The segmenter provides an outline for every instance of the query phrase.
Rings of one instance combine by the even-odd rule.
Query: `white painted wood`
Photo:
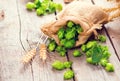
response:
[[[0,22],[0,81],[25,81],[23,80],[28,81],[32,81],[32,78],[31,67],[29,67],[25,70],[23,66],[24,65],[20,63],[22,55],[25,53],[20,44],[19,35],[19,30],[20,26],[19,19],[18,15],[17,6],[16,0],[2,0],[4,1],[0,1],[0,5],[3,10],[4,10],[5,14],[5,18],[4,20]]]
[[[26,2],[22,1],[20,1],[18,5],[20,14],[21,22],[21,30],[22,28],[21,32],[22,36],[21,34],[22,42],[23,44],[27,51],[28,50],[30,49],[28,45],[29,42],[30,47],[32,48],[36,47],[37,43],[40,39],[39,39],[41,35],[40,31],[40,27],[43,27],[41,26],[52,21],[53,20],[55,20],[55,16],[54,12],[53,14],[51,14],[44,16],[37,16],[35,11],[31,12],[26,10],[25,6]],[[63,81],[64,80],[63,78],[63,74],[65,70],[61,71],[53,70],[51,65],[55,60],[66,61],[67,61],[66,57],[61,57],[56,53],[52,53],[48,52],[48,56],[47,61],[46,63],[43,63],[42,60],[41,61],[38,53],[33,60],[34,61],[30,64],[32,65],[33,77],[34,81],[57,81],[55,80],[59,81]],[[26,40],[26,39],[28,39],[28,43]],[[39,53],[39,50],[36,52]],[[50,55],[50,59],[49,57]]]

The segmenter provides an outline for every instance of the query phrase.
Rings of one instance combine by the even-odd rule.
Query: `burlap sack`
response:
[[[65,26],[68,21],[72,21],[77,24],[80,24],[83,29],[83,31],[80,35],[79,33],[78,40],[77,42],[76,40],[76,45],[74,46],[80,46],[80,45],[85,43],[92,34],[93,32],[96,35],[97,34],[96,29],[101,29],[101,23],[105,23],[103,22],[107,21],[108,17],[108,14],[103,11],[102,9],[95,5],[90,4],[85,2],[78,1],[74,1],[72,2],[65,7],[57,16],[57,20],[51,22],[44,25],[41,29],[43,32],[44,33],[55,40],[57,43],[58,45],[60,41],[59,40],[57,35],[57,31],[62,27]]]

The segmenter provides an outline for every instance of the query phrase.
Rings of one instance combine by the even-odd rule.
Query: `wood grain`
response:
[[[73,50],[69,50],[68,54],[70,61],[74,62],[73,63],[73,67],[72,68],[74,71],[76,75],[75,76],[75,81],[89,81],[87,80],[93,81],[97,81],[99,78],[99,81],[106,81],[103,79],[105,79],[102,71],[100,70],[102,70],[101,67],[88,64],[87,62],[86,64],[86,59],[85,55],[82,56],[77,58],[73,57],[72,52],[73,54]],[[85,1],[91,3],[92,5],[92,2],[90,0],[88,1],[89,0]]]
[[[110,51],[112,55],[110,59],[110,62],[114,64],[113,65],[115,66],[115,72],[113,73],[106,72],[103,67],[99,66],[89,65],[91,64],[86,63],[86,59],[85,55],[82,56],[77,58],[73,57],[72,52],[73,54],[73,50],[69,50],[68,54],[69,60],[73,62],[73,66],[72,69],[74,70],[75,74],[75,81],[89,81],[87,80],[94,81],[99,81],[97,80],[102,81],[116,81],[120,79],[119,74],[120,68],[119,70],[120,64],[120,63],[117,57],[114,49],[113,46],[112,46],[110,41],[108,37],[107,40],[108,41],[104,44],[108,46]],[[106,31],[104,30],[102,30],[102,35],[103,33],[106,37],[107,36],[106,33]],[[87,3],[88,1],[88,0],[86,1]],[[90,0],[89,1],[91,2]]]
[[[115,51],[120,61],[120,49],[119,51],[120,45],[120,41],[119,43],[120,35],[120,31],[119,33],[120,29],[120,17],[119,17],[115,19],[114,19],[110,22],[106,24],[105,25],[106,30],[108,31],[106,31],[108,34],[108,36],[110,39]],[[116,7],[118,5],[114,3],[113,2],[109,2],[109,4],[106,0],[102,0],[100,1],[94,0],[95,4],[101,7],[108,8]],[[105,5],[106,4],[108,5]],[[112,13],[113,15],[113,12]],[[114,11],[114,13],[115,13],[115,12]]]
[[[3,0],[5,1],[0,1],[0,5],[4,11],[5,13],[5,18],[4,20],[0,22],[0,81],[19,81],[17,80],[22,81],[32,81],[32,76],[31,69],[29,66],[27,69],[24,73],[21,73],[21,70],[25,70],[22,63],[20,63],[21,59],[21,56],[25,53],[20,44],[19,37],[19,27],[20,29],[19,19],[18,15],[17,6],[16,0],[12,0],[8,1],[9,0]]]
[[[118,54],[119,61],[120,59],[120,49],[119,51],[120,45],[120,31],[119,33],[120,29],[120,18],[115,19],[114,21],[107,24],[105,26],[107,30],[109,36],[114,47],[114,51],[115,49],[117,56]]]
[[[31,48],[29,47],[34,48],[39,40],[42,40],[40,39],[39,39],[41,35],[40,31],[40,27],[46,23],[51,22],[53,20],[55,20],[55,13],[44,16],[40,16],[42,17],[36,15],[35,11],[31,12],[27,11],[25,7],[26,2],[22,1],[21,0],[18,4],[19,8],[21,23],[21,40],[25,49],[28,50]],[[59,71],[52,69],[51,65],[55,60],[59,60],[65,62],[63,61],[67,61],[67,58],[65,57],[61,57],[56,53],[52,52],[54,53],[48,52],[48,58],[45,64],[44,62],[43,64],[42,59],[41,61],[38,53],[39,53],[37,50],[37,54],[33,60],[31,64],[32,68],[33,80],[36,81],[61,81],[65,80],[63,78],[63,74],[65,70],[61,71]]]
[[[110,62],[115,66],[115,72],[111,73],[107,72],[100,66],[96,66],[88,64],[85,59],[86,59],[85,55],[84,55],[80,57],[76,58],[72,56],[73,49],[69,50],[68,55],[67,57],[61,57],[55,52],[48,52],[48,58],[45,64],[39,58],[38,50],[35,57],[31,63],[24,65],[21,63],[21,59],[27,51],[31,49],[32,48],[36,47],[37,42],[38,42],[41,35],[40,31],[40,27],[44,24],[56,19],[56,18],[55,14],[52,14],[40,17],[36,15],[35,11],[31,12],[27,10],[26,11],[25,5],[29,0],[2,0],[4,1],[0,1],[0,8],[1,6],[5,13],[5,19],[1,21],[0,22],[0,81],[57,81],[64,81],[63,77],[63,73],[67,70],[59,71],[57,71],[52,68],[51,65],[55,60],[65,61],[69,61],[68,60],[73,62],[73,65],[71,69],[75,71],[75,75],[74,79],[68,80],[66,81],[119,81],[120,79],[120,49],[119,51],[120,45],[120,41],[119,43],[120,35],[119,31],[120,29],[120,18],[117,18],[116,20],[105,25],[106,29],[102,29],[101,33],[107,36],[107,41],[103,44],[108,46],[110,51],[112,55],[110,58]],[[94,1],[96,5],[103,7],[111,7],[115,6],[115,4],[107,3],[107,5],[105,0],[91,0]],[[65,4],[63,0],[52,0],[55,2],[60,3],[64,6],[68,5],[66,4]],[[81,0],[87,2],[92,4],[90,0]],[[58,12],[57,11],[56,16]]]
[[[109,60],[110,60],[110,62],[114,65],[115,69],[115,72],[111,73],[106,71],[105,70],[103,67],[99,66],[92,65],[87,63],[86,60],[86,59],[85,55],[82,56],[77,58],[73,57],[72,52],[73,54],[73,50],[70,50],[68,53],[70,61],[74,62],[73,63],[73,67],[72,68],[76,74],[75,79],[77,81],[82,81],[80,80],[85,81],[91,80],[92,81],[97,81],[99,78],[99,81],[118,81],[120,78],[119,74],[120,68],[119,70],[120,64],[120,63],[111,44],[109,40],[109,39],[108,37],[106,43],[103,44],[109,47],[109,50],[111,54],[112,54]],[[107,36],[104,30],[102,30],[102,34]]]

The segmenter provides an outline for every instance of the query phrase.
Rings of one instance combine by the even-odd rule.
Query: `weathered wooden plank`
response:
[[[21,59],[22,54],[23,56],[24,51],[21,46],[19,40],[19,30],[20,32],[19,27],[20,29],[19,19],[18,15],[17,8],[16,0],[12,0],[8,1],[9,0],[2,0],[4,1],[0,1],[0,7],[4,10],[5,14],[5,18],[4,20],[0,22],[0,81],[25,81],[23,80],[28,81],[32,81],[31,67],[28,67],[26,71],[23,67],[23,64],[20,63]],[[21,71],[22,69],[23,73]]]
[[[69,54],[68,52],[70,60],[73,61],[73,69],[75,72],[76,73],[75,80],[82,81],[80,80],[85,81],[91,80],[92,81],[97,81],[99,78],[99,81],[109,81],[107,80],[112,81],[116,81],[120,79],[119,73],[120,69],[119,70],[120,65],[119,61],[111,44],[109,40],[109,38],[107,38],[107,40],[105,44],[103,44],[109,47],[109,50],[111,54],[112,54],[110,58],[110,62],[114,65],[115,69],[115,72],[111,73],[105,71],[104,68],[103,68],[100,66],[96,66],[86,63],[86,59],[85,55],[82,56],[77,58],[73,57],[72,53],[73,51],[74,50],[69,51]],[[104,29],[102,32],[102,34],[107,36],[105,33]]]
[[[119,51],[120,45],[120,31],[119,33],[120,29],[120,18],[119,18],[115,20],[114,21],[109,23],[105,25],[106,28],[110,38],[111,38],[111,42],[113,43],[114,49],[115,49],[117,54],[119,57],[118,57],[120,61],[120,49]]]
[[[105,76],[106,80],[107,81],[107,80],[116,81],[120,79],[119,72],[120,74],[119,70],[120,72],[119,68],[120,66],[119,67],[120,63],[119,57],[118,59],[116,55],[119,55],[120,52],[119,51],[120,44],[118,40],[119,40],[120,37],[118,32],[120,27],[119,25],[119,21],[118,20],[114,20],[114,21],[109,23],[105,25],[105,27],[107,31],[107,35],[109,38],[110,39],[111,47],[113,47],[113,49],[110,48],[110,52],[112,50],[114,50],[114,54],[113,52],[111,52],[112,56],[111,55],[110,61],[114,64],[115,68],[116,71],[112,74],[108,74],[108,76],[106,72],[103,72],[104,76]],[[101,0],[101,4],[98,2],[100,1],[94,0],[95,4],[101,6],[103,6],[103,4],[105,8],[108,7],[108,8],[111,7],[115,7],[116,5],[112,3],[108,3],[104,0]],[[110,46],[109,42],[107,45],[110,47]],[[105,4],[109,4],[107,5],[105,6]],[[115,36],[115,40],[114,38]],[[110,77],[111,76],[113,77]]]
[[[119,74],[120,68],[119,70],[120,65],[119,61],[112,46],[110,41],[108,37],[107,40],[105,44],[106,45],[109,47],[109,51],[111,52],[112,56],[110,58],[110,62],[113,63],[114,67],[115,65],[115,72],[111,73],[105,71],[102,67],[98,66],[94,66],[87,63],[86,63],[85,59],[86,57],[84,55],[79,58],[76,58],[72,56],[72,51],[71,51],[68,53],[69,55],[70,60],[74,62],[73,67],[73,69],[75,72],[76,73],[75,80],[80,81],[89,81],[87,80],[95,81],[99,80],[100,81],[118,81],[120,78]],[[103,34],[107,36],[104,30],[103,29],[102,34]],[[97,1],[99,0],[95,0]]]
[[[73,62],[72,70],[74,70],[75,73],[75,78],[74,78],[74,81],[88,81],[88,80],[91,80],[91,78],[94,79],[94,76],[92,74],[89,74],[89,75],[85,75],[88,74],[89,71],[88,71],[88,68],[90,71],[91,69],[89,69],[89,67],[86,67],[86,63],[84,62],[82,60],[85,59],[85,57],[82,57],[81,60],[79,58],[75,58],[72,56],[72,51],[70,49],[68,53],[68,57],[70,61],[72,61]],[[64,3],[65,2],[59,1],[59,3],[62,3],[63,6],[66,6],[67,4]],[[92,4],[90,0],[82,0],[91,3]],[[53,0],[55,1],[58,2],[57,0]],[[82,67],[81,71],[79,68],[81,68]],[[82,65],[85,64],[85,66]],[[86,77],[86,76],[89,76],[89,77]],[[79,61],[81,61],[80,63]],[[94,70],[94,68],[92,70]],[[85,72],[86,74],[84,74]],[[83,76],[81,74],[83,74]],[[86,70],[83,70],[86,69]],[[84,71],[86,71],[84,72]],[[74,58],[74,59],[73,58]],[[80,66],[80,67],[79,67]],[[82,78],[81,77],[82,77]]]
[[[29,49],[28,44],[26,40],[27,38],[30,45],[32,48],[36,46],[37,42],[41,39],[38,38],[41,36],[40,31],[40,27],[42,27],[42,25],[49,22],[53,20],[55,20],[55,14],[52,14],[40,17],[36,16],[36,13],[34,11],[32,12],[27,11],[25,8],[25,6],[26,2],[22,1],[20,1],[19,5],[19,9],[21,21],[21,27],[22,29],[21,34],[22,34],[21,36],[23,44],[28,51]],[[65,70],[61,71],[57,71],[52,69],[51,64],[54,62],[52,61],[58,60],[63,61],[67,61],[66,57],[61,57],[56,53],[51,53],[49,52],[48,54],[49,56],[46,62],[47,63],[44,63],[40,60],[39,55],[38,53],[33,60],[32,65],[31,63],[32,67],[34,81],[57,81],[55,80],[59,81],[63,81],[64,80],[63,78],[63,74]]]
[[[14,81],[18,80],[33,81],[54,81],[58,80],[59,81],[63,81],[63,72],[66,70],[62,71],[57,71],[52,69],[51,64],[53,61],[57,59],[62,61],[66,61],[66,57],[60,57],[56,54],[50,53],[50,59],[48,59],[46,64],[44,64],[39,60],[39,56],[36,56],[34,60],[33,59],[32,68],[31,65],[22,73],[20,73],[21,67],[22,69],[22,64],[19,63],[21,59],[23,53],[25,53],[22,49],[22,48],[19,42],[19,28],[18,15],[15,1],[13,0],[10,2],[13,4],[9,4],[9,2],[5,0],[4,1],[0,3],[0,6],[3,6],[3,9],[5,9],[5,14],[6,14],[5,19],[6,20],[2,21],[2,25],[0,21],[0,23],[0,47],[0,81]],[[90,80],[95,81],[99,79],[99,81],[118,81],[120,78],[118,74],[120,73],[120,68],[119,70],[120,65],[118,60],[115,54],[115,52],[109,40],[106,43],[110,48],[112,55],[110,59],[110,63],[111,62],[114,64],[115,68],[115,72],[113,73],[107,73],[103,68],[90,65],[85,62],[85,56],[83,56],[79,58],[75,58],[71,55],[69,55],[70,60],[74,62],[72,70],[73,69],[75,72],[75,80],[80,81],[80,80],[85,81],[86,81]],[[46,22],[48,22],[52,20],[53,19],[55,19],[55,16],[53,15],[46,16],[41,18],[42,17],[37,17],[35,14],[35,12],[28,12],[25,8],[25,3],[28,1],[24,0],[26,1],[20,0],[22,1],[18,1],[19,5],[20,19],[21,23],[21,33],[22,43],[23,43],[26,50],[29,50],[29,46],[27,40],[26,40],[27,38],[31,47],[32,47],[36,46],[37,40],[38,42],[40,36],[39,31],[39,27]],[[115,49],[117,49],[117,53],[118,53],[119,45],[119,31],[116,34],[116,30],[120,30],[118,29],[120,28],[114,29],[113,28],[114,24],[112,21],[112,24],[107,26],[108,28],[107,30],[111,29],[109,30],[113,33],[109,36],[116,38],[114,40],[112,39],[113,42],[115,41],[114,46],[115,44]],[[68,53],[70,54],[73,52],[71,51]],[[11,14],[10,15],[11,12],[15,12]],[[106,34],[104,30],[103,33],[105,33]],[[9,10],[8,8],[9,6]],[[13,58],[14,56],[14,60]]]
[[[95,81],[102,76],[103,76],[102,71],[98,69],[100,68],[86,63],[85,59],[85,55],[79,58],[72,57],[74,56],[72,54],[73,50],[69,50],[68,55],[69,60],[73,62],[72,70],[74,70],[75,74],[75,79],[73,80],[78,81],[86,81],[90,80],[91,81]],[[92,0],[82,0],[85,1],[92,4],[91,1]],[[68,4],[64,4],[62,1],[58,1],[61,3],[65,6],[66,5]],[[100,74],[96,76],[94,74]],[[100,81],[104,80],[102,79],[100,79]]]
[[[109,60],[114,66],[115,68],[115,72],[112,73],[106,72],[103,68],[102,71],[106,81],[109,81],[107,80],[112,81],[118,81],[120,78],[119,74],[120,72],[120,68],[119,70],[120,64],[120,62],[116,55],[116,53],[112,45],[110,39],[109,41],[109,36],[108,38],[105,30],[104,28],[103,31],[100,33],[106,36],[107,38],[107,40],[105,44],[103,44],[109,47],[109,50],[111,54],[111,56]]]
[[[120,17],[119,17],[115,19],[112,20],[114,21],[108,22],[109,23],[105,24],[106,32],[107,32],[113,46],[120,61],[120,49],[119,51],[120,45],[120,41],[119,43],[120,35],[119,31],[120,29]],[[99,7],[110,8],[115,7],[118,5],[113,2],[108,2],[105,0],[101,0],[101,4],[99,1],[95,0],[94,0],[95,4],[101,6]],[[111,13],[113,14],[117,11],[113,12]],[[106,4],[108,5],[105,5]]]
[[[117,18],[110,22],[105,25],[106,29],[108,33],[109,38],[110,36],[111,41],[113,44],[113,46],[115,50],[117,55],[118,55],[119,61],[120,59],[120,52],[119,47],[120,49],[120,41],[119,43],[120,36],[120,32],[119,34],[120,28],[120,17]],[[102,0],[100,1],[94,0],[96,4],[100,6],[100,7],[109,8],[115,7],[118,5],[113,2],[107,2],[106,0]],[[114,11],[112,14],[115,13]],[[105,5],[106,4],[108,5]]]
[[[108,46],[112,55],[110,59],[110,62],[113,63],[114,67],[115,65],[115,72],[111,73],[105,71],[101,66],[97,66],[91,65],[87,63],[86,64],[86,59],[85,55],[82,56],[77,58],[73,57],[72,53],[73,51],[74,50],[69,50],[68,54],[69,60],[73,62],[73,66],[72,69],[74,70],[75,74],[75,81],[89,81],[87,80],[94,81],[99,81],[97,80],[102,81],[116,81],[120,79],[119,75],[118,75],[120,70],[119,68],[120,64],[118,59],[113,48],[109,39],[110,38],[107,38],[107,42],[104,44]],[[103,34],[107,36],[105,32],[105,30],[103,30],[102,33]],[[91,2],[91,0],[86,0],[89,1]],[[63,3],[62,3],[63,5],[65,4]]]

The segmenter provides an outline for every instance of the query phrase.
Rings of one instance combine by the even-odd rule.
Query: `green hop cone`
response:
[[[78,50],[74,50],[73,55],[74,57],[78,57],[81,56],[81,52]]]
[[[89,49],[86,53],[87,58],[88,57],[91,57],[92,55],[92,49]]]
[[[64,28],[60,28],[58,32],[57,33],[59,39],[63,39],[64,37],[65,29]]]
[[[73,28],[74,24],[72,21],[70,21],[67,23],[67,27],[71,28],[72,26]]]
[[[29,10],[31,10],[35,8],[35,4],[31,2],[29,2],[26,4],[26,8]]]
[[[81,47],[81,50],[84,52],[88,51],[87,50],[86,45],[83,44]]]
[[[104,68],[108,62],[109,61],[105,59],[101,59],[100,63]]]
[[[56,10],[61,11],[62,9],[62,5],[60,4],[56,4],[55,8],[56,6]]]
[[[98,43],[95,41],[91,41],[87,43],[86,48],[89,49],[96,45]]]
[[[73,39],[69,40],[68,39],[64,45],[65,48],[70,48],[74,47],[75,43],[75,40]]]
[[[74,72],[71,70],[67,70],[64,74],[64,79],[67,80],[72,79],[74,76]]]
[[[56,45],[55,41],[51,40],[53,41],[50,41],[49,45],[48,43],[48,47],[49,51],[54,51],[55,50],[57,45]]]
[[[39,16],[44,14],[44,12],[42,8],[39,8],[36,10],[36,14]]]
[[[113,64],[109,63],[107,63],[105,69],[109,72],[113,72],[114,71],[114,67]]]
[[[106,37],[103,35],[98,35],[98,40],[102,42],[105,42],[106,41]]]
[[[94,63],[92,61],[92,57],[88,57],[90,58],[86,58],[86,61],[91,64]]]
[[[72,62],[64,62],[64,64],[65,68],[69,68],[72,67]]]
[[[65,51],[63,50],[59,52],[60,56],[64,57],[66,54],[66,49]]]
[[[65,68],[63,63],[59,61],[54,61],[54,63],[52,65],[53,68],[57,70],[63,70]]]
[[[60,45],[64,46],[64,44],[65,44],[67,40],[65,39],[61,39],[60,41]]]

